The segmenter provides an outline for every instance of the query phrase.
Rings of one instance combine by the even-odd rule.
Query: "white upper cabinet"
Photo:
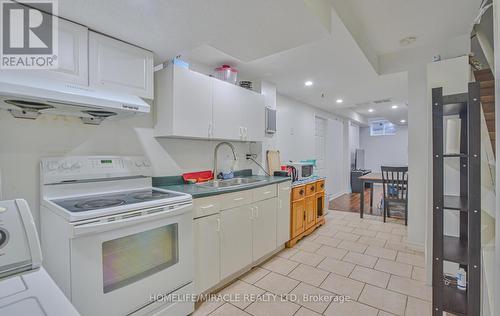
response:
[[[157,114],[155,129],[155,136],[162,137],[195,138],[244,141],[263,141],[265,130],[265,103],[264,96],[259,93],[180,67],[169,65],[168,68],[155,72],[155,90],[156,94],[155,101]]]
[[[153,87],[153,53],[149,51],[94,32],[89,32],[89,85],[95,87],[107,90],[112,90],[138,96],[145,98],[152,99],[154,94]]]
[[[58,51],[57,55],[58,61],[58,68],[49,70],[5,70],[1,71],[2,75],[7,75],[11,79],[24,81],[28,80],[34,84],[41,83],[39,79],[47,79],[72,84],[88,86],[88,29],[81,25],[62,19],[58,19]]]
[[[213,79],[213,138],[219,139],[238,140],[243,140],[242,111],[242,107],[240,98],[242,95],[242,88],[221,80]]]
[[[212,83],[211,78],[205,75],[180,67],[169,65],[167,68],[155,73],[155,97],[156,115],[155,136],[198,138],[210,138],[212,127],[212,91],[211,87]]]
[[[46,75],[51,75],[58,79],[69,83],[73,83],[86,86],[88,85],[88,29],[85,27],[65,20],[59,19],[59,37],[58,70],[49,71]]]
[[[265,113],[264,112],[264,99],[263,95],[217,79],[213,79],[213,138],[220,139],[238,140],[247,141],[261,141],[264,136]]]
[[[260,141],[264,139],[265,135],[265,100],[263,95],[240,87],[241,91],[241,108],[242,118],[243,140],[250,141]]]

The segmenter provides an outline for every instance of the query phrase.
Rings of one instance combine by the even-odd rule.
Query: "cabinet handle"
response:
[[[255,216],[254,211],[254,207],[249,207],[251,211],[250,220],[254,220]]]
[[[259,218],[259,209],[256,205],[255,207],[256,211],[256,217]]]
[[[278,208],[282,208],[282,200],[278,200]]]
[[[208,136],[211,137],[213,133],[213,127],[212,123],[209,123],[208,132]]]
[[[216,219],[217,226],[216,227],[216,231],[219,232],[220,232],[221,224],[219,217],[218,219]]]
[[[209,209],[215,206],[212,204],[209,205],[200,207],[200,209],[204,210]]]
[[[232,201],[240,201],[245,199],[242,197],[238,197],[240,198],[236,198]]]
[[[303,195],[304,191],[301,189],[299,192],[300,195]]]
[[[269,194],[272,192],[270,191],[266,191],[262,193],[265,195]]]

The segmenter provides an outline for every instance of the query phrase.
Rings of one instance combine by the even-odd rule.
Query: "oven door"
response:
[[[136,216],[125,215],[112,221],[90,223],[73,227],[75,236],[71,242],[71,301],[82,315],[125,315],[154,302],[154,298],[171,292],[191,282],[193,277],[192,203],[173,210],[159,209],[143,212]]]

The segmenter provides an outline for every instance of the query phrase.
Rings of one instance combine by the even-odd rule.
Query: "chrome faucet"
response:
[[[218,144],[217,144],[214,150],[214,166],[213,168],[214,178],[217,179],[217,156],[218,150],[222,145],[226,145],[231,149],[234,159],[235,163],[237,161],[237,157],[236,155],[234,146],[231,143],[227,142],[222,142]]]

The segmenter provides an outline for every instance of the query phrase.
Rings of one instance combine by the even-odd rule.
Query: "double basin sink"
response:
[[[260,179],[248,178],[236,177],[238,178],[234,178],[225,180],[214,180],[197,184],[198,186],[203,187],[214,189],[222,189],[227,188],[240,187],[255,184],[257,183],[267,181]]]

